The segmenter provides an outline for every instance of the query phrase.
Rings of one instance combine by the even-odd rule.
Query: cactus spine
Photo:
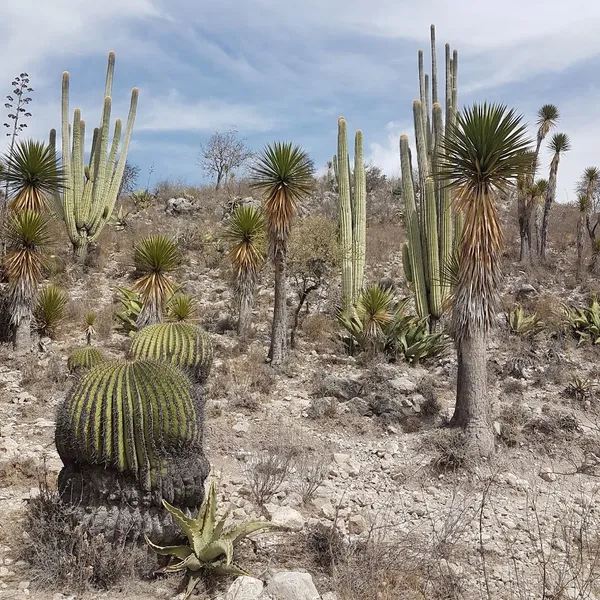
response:
[[[117,162],[117,156],[121,141],[122,123],[119,118],[115,122],[112,144],[109,151],[109,133],[112,102],[111,98],[115,61],[115,53],[109,52],[103,109],[99,127],[94,129],[91,153],[88,165],[84,165],[85,121],[82,120],[80,109],[75,109],[72,126],[69,121],[69,89],[70,77],[68,72],[64,72],[62,78],[62,160],[67,186],[62,195],[62,214],[77,259],[85,258],[89,244],[95,242],[112,214],[122,179],[134,124],[138,98],[138,88],[132,90],[130,106],[122,147]]]
[[[413,183],[409,144],[407,136],[401,136],[400,151],[408,242],[403,251],[403,257],[405,276],[413,288],[417,310],[420,317],[428,316],[432,327],[441,316],[450,291],[448,271],[454,247],[461,230],[460,216],[453,214],[450,189],[440,177],[438,163],[441,142],[447,127],[455,121],[457,109],[457,76],[458,54],[455,49],[451,57],[450,45],[445,46],[445,114],[438,100],[438,80],[435,35],[435,27],[431,25],[431,53],[432,59],[431,100],[429,94],[429,77],[424,71],[422,50],[418,54],[419,85],[420,99],[413,102],[413,110],[419,181],[418,203]]]
[[[349,311],[354,306],[363,287],[366,251],[366,177],[363,156],[363,135],[361,130],[357,130],[355,136],[354,175],[352,182],[350,175],[350,162],[347,139],[347,126],[345,118],[341,116],[338,120],[338,153],[333,159],[335,175],[338,183],[339,205],[340,241],[342,260],[342,310]]]

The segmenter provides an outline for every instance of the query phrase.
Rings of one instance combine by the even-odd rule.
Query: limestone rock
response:
[[[261,580],[247,576],[242,576],[237,578],[229,588],[223,600],[257,600],[260,598],[263,591],[264,585]]]
[[[321,600],[320,596],[313,582],[310,574],[297,572],[283,572],[275,575],[268,584],[264,593],[260,596],[260,600]]]

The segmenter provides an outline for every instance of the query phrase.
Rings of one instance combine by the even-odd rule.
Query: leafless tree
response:
[[[206,144],[201,144],[201,149],[198,155],[198,164],[208,175],[216,177],[216,181],[215,190],[219,190],[223,180],[232,175],[234,170],[240,168],[253,154],[251,150],[246,146],[244,139],[240,139],[236,128],[233,128],[223,133],[216,131],[209,139]]]

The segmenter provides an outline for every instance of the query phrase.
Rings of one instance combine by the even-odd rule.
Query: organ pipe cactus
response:
[[[67,185],[62,195],[60,208],[76,258],[80,260],[85,258],[89,244],[95,242],[112,214],[118,194],[124,171],[135,119],[138,97],[138,88],[132,90],[129,113],[118,160],[119,146],[121,142],[122,124],[120,119],[116,120],[111,144],[109,150],[109,133],[112,102],[111,96],[115,62],[115,52],[109,52],[103,109],[99,126],[94,131],[90,157],[88,165],[84,164],[85,123],[82,119],[81,110],[76,108],[74,112],[73,123],[69,123],[69,91],[70,77],[68,72],[64,72],[62,78],[62,163]]]
[[[140,360],[103,363],[89,371],[76,385],[58,410],[55,440],[57,449],[64,466],[59,475],[58,485],[61,500],[73,506],[74,515],[92,535],[103,534],[108,542],[135,540],[142,535],[149,535],[159,543],[170,543],[178,537],[170,516],[163,512],[162,499],[188,513],[201,505],[204,494],[204,482],[210,467],[202,451],[203,428],[203,404],[197,390],[183,372],[169,364],[153,361]]]
[[[408,242],[403,250],[403,258],[405,277],[413,289],[417,311],[420,317],[429,317],[432,328],[443,313],[445,302],[450,293],[450,280],[448,270],[461,230],[461,216],[453,213],[450,188],[440,177],[439,166],[442,149],[441,145],[447,126],[455,122],[457,110],[457,81],[458,53],[447,44],[445,48],[445,111],[438,101],[438,80],[435,35],[435,27],[431,25],[432,74],[431,81],[431,99],[429,95],[429,76],[424,73],[423,52],[419,51],[418,60],[420,99],[413,102],[413,110],[419,183],[417,196],[412,178],[412,167],[408,136],[401,136],[400,151]]]
[[[351,177],[347,138],[347,124],[345,118],[341,116],[338,120],[338,152],[333,161],[338,184],[339,204],[340,242],[342,261],[342,309],[347,313],[356,303],[359,295],[363,288],[366,251],[366,177],[363,156],[363,135],[361,130],[356,130],[355,139],[354,170],[353,181]]]
[[[213,353],[212,345],[209,336],[198,326],[194,324],[181,322],[169,322],[147,326],[134,335],[129,355],[136,359],[147,359],[164,361],[186,371],[193,381],[200,384],[204,383],[209,375],[212,363]]]

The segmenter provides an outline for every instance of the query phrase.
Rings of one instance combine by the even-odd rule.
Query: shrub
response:
[[[464,465],[467,458],[467,438],[463,431],[455,429],[444,429],[436,432],[432,439],[434,447],[438,454],[434,462],[435,466],[443,470],[454,470],[459,469]]]
[[[45,335],[54,338],[55,332],[59,324],[64,318],[66,314],[67,296],[65,292],[55,285],[51,284],[41,290],[37,297],[33,315],[34,317],[34,329],[41,335]]]

